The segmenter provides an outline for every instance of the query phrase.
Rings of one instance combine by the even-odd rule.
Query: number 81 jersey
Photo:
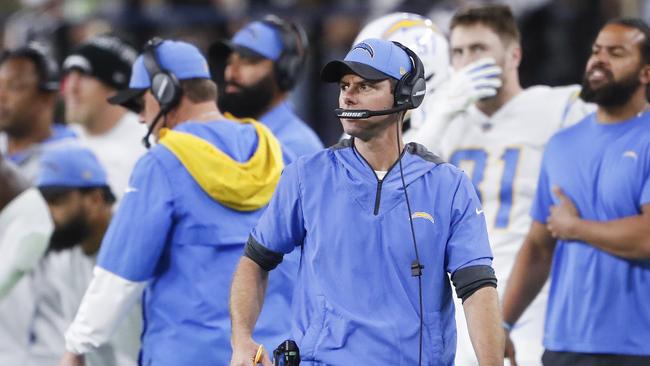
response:
[[[505,281],[508,277],[516,255],[531,224],[529,212],[535,192],[545,144],[556,131],[578,121],[594,108],[578,99],[580,87],[576,85],[564,87],[535,86],[524,90],[509,101],[489,118],[473,105],[449,123],[440,140],[440,153],[448,161],[465,171],[471,179],[482,202],[494,257],[493,265],[499,280]],[[506,286],[499,286],[502,292]]]

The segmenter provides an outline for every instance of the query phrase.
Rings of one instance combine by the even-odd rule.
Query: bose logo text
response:
[[[365,112],[342,112],[340,115],[340,117],[363,117],[365,114]]]

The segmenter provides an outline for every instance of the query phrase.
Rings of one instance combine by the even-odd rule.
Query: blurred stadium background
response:
[[[369,20],[394,11],[407,11],[431,17],[444,34],[454,10],[466,5],[488,1],[446,0],[109,0],[1,0],[0,5],[1,49],[10,49],[30,41],[38,41],[48,46],[59,62],[78,44],[92,35],[109,32],[118,34],[139,48],[153,35],[190,41],[204,50],[216,39],[230,36],[248,21],[272,13],[301,23],[308,32],[311,45],[311,57],[305,77],[294,91],[292,98],[298,112],[315,130],[327,146],[340,138],[341,128],[332,110],[337,103],[337,87],[319,82],[317,73],[327,61],[345,55],[359,30]],[[505,0],[496,2],[510,4],[517,18],[522,34],[524,56],[520,71],[523,86],[538,84],[562,85],[580,82],[590,45],[598,30],[607,19],[619,16],[638,16],[650,21],[650,0]],[[66,121],[62,113],[58,118],[58,122]]]

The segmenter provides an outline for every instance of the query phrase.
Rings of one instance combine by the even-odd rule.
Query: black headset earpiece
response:
[[[265,17],[262,21],[278,30],[283,44],[283,50],[278,60],[274,64],[279,88],[285,91],[291,90],[298,80],[301,72],[304,68],[308,47],[308,39],[305,31],[301,26],[294,22],[287,22],[276,16],[270,15]]]
[[[405,105],[409,109],[417,108],[423,101],[426,91],[426,82],[424,76],[424,67],[422,62],[418,56],[411,50],[400,43],[394,41],[392,42],[406,52],[410,59],[412,64],[412,70],[404,74],[397,84],[394,92],[395,106],[401,106]]]
[[[161,111],[165,113],[169,111],[177,105],[180,100],[182,93],[182,89],[179,80],[174,74],[162,69],[156,55],[156,48],[164,41],[159,38],[153,38],[145,44],[143,55],[144,65],[150,78],[150,91],[161,107]]]

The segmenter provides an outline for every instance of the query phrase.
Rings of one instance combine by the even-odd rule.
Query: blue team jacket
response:
[[[302,255],[291,312],[294,319],[292,334],[299,346],[303,365],[417,365],[419,327],[418,282],[411,274],[411,263],[415,257],[406,202],[398,164],[380,182],[372,169],[348,140],[340,145],[297,160],[286,168],[268,208],[252,232],[250,245],[261,245],[276,253],[300,251]],[[456,346],[454,308],[448,275],[468,265],[491,265],[491,255],[484,216],[474,189],[466,175],[450,164],[440,162],[420,145],[408,144],[402,159],[404,177],[411,206],[411,213],[421,262],[424,266],[422,285],[424,305],[424,365],[452,365]]]
[[[139,160],[133,172],[127,192],[103,242],[98,261],[99,266],[121,277],[134,282],[148,281],[143,300],[144,331],[142,337],[141,364],[158,366],[199,365],[228,365],[231,356],[230,325],[228,306],[230,284],[235,267],[241,257],[248,234],[260,216],[263,209],[250,212],[236,211],[220,204],[205,193],[173,153],[164,146],[158,145]],[[257,136],[252,125],[222,121],[214,123],[183,123],[174,130],[190,133],[205,139],[239,162],[248,160],[257,147]],[[256,337],[271,350],[289,335],[290,318],[279,316],[290,306],[292,285],[282,270],[270,277],[269,290],[264,304],[269,306],[261,315]],[[285,273],[296,273],[294,268]]]

